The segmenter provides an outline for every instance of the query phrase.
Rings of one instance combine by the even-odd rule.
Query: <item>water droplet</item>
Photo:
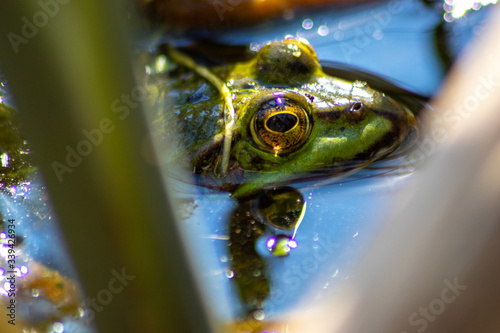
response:
[[[60,333],[64,332],[64,328],[63,324],[59,322],[55,322],[53,325],[53,327],[54,333]]]
[[[327,289],[329,285],[328,281],[326,284],[325,282],[325,286],[324,284],[323,289]]]
[[[0,163],[2,167],[8,167],[9,161],[9,157],[7,153],[2,153],[4,154],[0,155]]]
[[[351,237],[353,238],[357,237],[359,234],[359,232],[357,232]]]
[[[221,256],[220,259],[220,261],[224,263],[227,262],[228,258],[225,256]]]
[[[338,276],[339,275],[339,271],[337,268],[336,270],[332,276],[330,277],[334,278]]]
[[[40,294],[39,289],[33,288],[32,291],[32,296],[36,298],[39,297]]]
[[[260,276],[261,274],[261,270],[257,269],[253,271],[253,276],[256,277]]]
[[[155,63],[155,68],[157,73],[161,73],[164,72],[167,67],[167,60],[165,56],[163,55],[161,55],[157,57]]]
[[[311,29],[313,26],[313,21],[310,19],[305,19],[302,23],[302,27],[307,30]]]
[[[353,87],[361,88],[365,88],[367,86],[367,82],[363,81],[358,81],[358,80],[353,83]]]
[[[301,219],[301,214],[305,208],[305,201],[301,193],[297,189],[286,187],[283,187],[265,191],[259,196],[256,204],[253,209],[254,215],[258,217],[261,221],[268,223],[275,228],[288,230],[297,227]],[[278,103],[283,100],[279,97],[275,100]]]
[[[265,319],[265,312],[262,310],[258,310],[254,311],[252,315],[255,320],[261,321]]]
[[[328,35],[329,31],[328,27],[325,25],[323,25],[318,28],[318,33],[320,36],[324,36]]]
[[[315,244],[314,243],[312,247],[314,248],[312,249],[318,249],[319,247],[317,243],[316,243]]]
[[[226,273],[226,277],[229,279],[232,279],[234,276],[234,271],[230,270],[229,269]]]
[[[298,58],[299,57],[301,56],[301,51],[299,50],[295,51],[292,53],[293,56]]]
[[[279,257],[286,256],[290,253],[290,249],[294,249],[297,248],[297,243],[295,240],[291,239],[287,236],[282,236],[273,237],[269,237],[266,242],[266,246],[269,251],[274,255]]]
[[[260,45],[256,43],[251,43],[250,46],[251,51],[255,51],[256,52],[260,49]]]
[[[275,246],[276,242],[276,238],[274,237],[270,237],[266,242],[266,247],[271,251],[274,246]]]

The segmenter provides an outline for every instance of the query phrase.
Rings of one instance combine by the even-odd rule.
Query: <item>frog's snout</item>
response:
[[[274,84],[285,84],[290,85],[299,84],[308,80],[320,67],[319,61],[315,52],[309,44],[296,40],[286,40],[281,42],[276,42],[265,45],[259,52],[256,59],[256,68],[257,76],[262,79],[265,83]]]

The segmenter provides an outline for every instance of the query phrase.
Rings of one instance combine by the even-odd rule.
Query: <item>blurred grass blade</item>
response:
[[[76,1],[62,0],[43,0],[39,1],[17,1],[3,4],[0,14],[0,68],[7,76],[34,152],[35,161],[42,172],[87,296],[95,298],[101,290],[107,289],[113,277],[112,269],[135,277],[100,311],[96,311],[96,321],[101,332],[210,332],[210,326],[197,285],[189,266],[161,177],[156,167],[148,164],[141,156],[142,149],[149,146],[148,132],[139,101],[131,95],[137,87],[133,80],[124,25],[124,16],[116,2],[95,0]]]

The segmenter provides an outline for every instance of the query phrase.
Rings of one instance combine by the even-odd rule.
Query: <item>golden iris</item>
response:
[[[306,110],[307,106],[303,107],[300,103],[292,99],[277,95],[261,104],[252,119],[251,126],[252,137],[259,148],[276,155],[282,155],[290,153],[300,148],[306,141],[311,129],[311,123],[309,118],[309,114]]]

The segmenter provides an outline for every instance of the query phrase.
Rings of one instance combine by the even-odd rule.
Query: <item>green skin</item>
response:
[[[221,177],[219,169],[221,163],[224,137],[224,101],[219,92],[206,81],[186,69],[179,68],[171,73],[176,79],[170,82],[172,90],[169,96],[174,99],[177,125],[184,148],[176,156],[183,156],[188,167],[201,176],[201,184],[232,192],[233,197],[246,198],[267,186],[276,186],[311,173],[320,171],[332,174],[363,167],[389,154],[399,145],[415,122],[414,116],[406,109],[389,97],[370,88],[364,82],[350,82],[324,74],[314,51],[308,44],[294,39],[265,45],[252,61],[213,69],[214,73],[225,81],[233,96],[236,119],[231,145],[229,170]],[[265,144],[255,129],[256,115],[266,102],[277,103],[278,98],[287,99],[289,105],[298,105],[308,125],[298,142],[287,142],[286,149],[274,150]],[[288,134],[285,127],[284,132],[274,132],[275,138]],[[275,111],[287,113],[287,109],[276,108]],[[305,122],[295,117],[297,126]],[[263,123],[270,125],[265,115]]]
[[[36,169],[30,165],[30,150],[26,141],[22,140],[21,136],[18,129],[16,118],[16,112],[8,106],[0,102],[0,154],[4,158],[0,166],[0,188],[15,186],[28,179],[30,174]]]

